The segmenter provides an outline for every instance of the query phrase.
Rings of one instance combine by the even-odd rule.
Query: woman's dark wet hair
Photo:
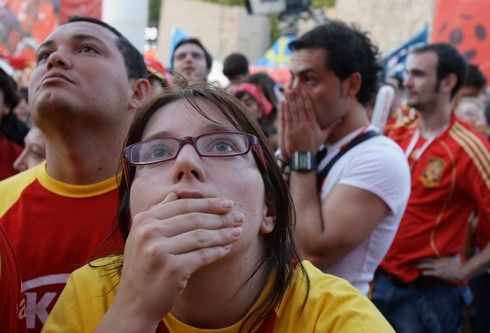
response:
[[[309,291],[309,280],[296,252],[293,242],[292,229],[295,221],[293,204],[280,170],[276,163],[273,152],[268,146],[267,141],[259,126],[239,100],[228,94],[206,83],[197,83],[190,85],[184,80],[178,84],[166,87],[162,93],[154,97],[150,103],[137,113],[129,130],[125,147],[141,141],[144,130],[152,116],[167,105],[175,101],[184,100],[190,104],[195,111],[210,121],[214,121],[207,116],[199,106],[199,100],[205,100],[211,102],[238,131],[256,135],[262,148],[267,171],[254,151],[254,157],[264,183],[266,202],[270,211],[275,218],[275,225],[273,231],[263,236],[264,242],[263,255],[259,258],[254,270],[249,279],[263,267],[265,273],[261,282],[261,287],[254,300],[254,305],[270,277],[274,279],[271,290],[262,302],[256,306],[247,316],[242,327],[251,320],[252,329],[260,324],[274,309],[278,307],[287,288],[291,284],[296,263],[303,271]],[[127,186],[125,179],[121,179],[119,186],[119,193],[120,203],[117,216],[117,231],[124,241],[128,238],[131,225],[130,205],[129,201],[131,188]],[[131,184],[135,171],[135,166],[129,166],[128,172],[129,178],[127,183]],[[122,270],[122,260],[116,265],[111,264],[111,269]],[[308,293],[305,298],[305,304],[308,297]]]

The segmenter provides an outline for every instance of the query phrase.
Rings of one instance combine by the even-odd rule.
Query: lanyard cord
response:
[[[366,124],[368,125],[363,126],[360,130],[358,134],[352,139],[348,142],[344,144],[340,147],[339,151],[342,151],[348,145],[353,141],[360,137],[361,136],[365,133],[370,124]]]
[[[436,134],[430,136],[419,149],[414,152],[413,151],[416,145],[419,140],[421,135],[418,127],[413,135],[409,144],[405,151],[405,155],[407,159],[410,159],[410,155],[412,158],[412,163],[410,163],[411,168],[415,162],[417,162],[426,150],[434,141],[438,137],[449,127],[449,125],[444,127],[441,131]]]

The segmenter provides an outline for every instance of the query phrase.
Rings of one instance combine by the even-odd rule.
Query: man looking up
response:
[[[145,64],[141,55],[128,40],[112,27],[98,20],[81,17],[75,17],[54,30],[41,45],[37,51],[37,63],[29,83],[29,101],[34,122],[45,135],[46,147],[46,162],[0,183],[0,223],[11,241],[19,262],[27,304],[27,324],[30,332],[38,332],[63,288],[68,276],[73,270],[87,262],[94,253],[98,245],[109,236],[117,208],[116,172],[126,132],[136,110],[145,104],[150,93],[150,86],[146,78]]]
[[[176,44],[171,60],[171,67],[173,71],[185,77],[186,79],[194,81],[206,81],[212,66],[212,57],[197,38],[190,38],[182,40]]]
[[[374,271],[388,249],[395,234],[409,195],[409,169],[401,149],[389,139],[371,130],[365,107],[376,95],[378,67],[376,63],[377,50],[365,34],[338,21],[332,21],[308,32],[290,45],[293,52],[290,69],[292,76],[291,90],[287,95],[282,107],[279,145],[284,159],[291,164],[290,191],[296,208],[297,218],[294,236],[301,255],[326,272],[345,278],[361,291],[367,294]],[[323,144],[328,150],[325,156],[316,158],[315,154]],[[348,151],[346,147],[361,138],[366,139]],[[334,162],[338,153],[344,155]],[[322,171],[330,168],[328,176]]]
[[[488,268],[490,249],[488,244],[490,208],[490,146],[485,138],[455,116],[452,106],[452,100],[463,83],[466,69],[466,59],[450,44],[432,44],[414,50],[407,58],[405,84],[408,93],[407,104],[417,110],[419,122],[394,129],[391,136],[404,150],[411,168],[412,189],[410,198],[395,239],[381,265],[374,284],[373,301],[398,332],[461,332],[464,301],[469,302],[469,293],[467,287],[452,282],[460,281],[476,275]],[[464,243],[468,216],[477,209],[479,213],[478,235],[487,235],[484,243],[480,243],[482,251],[462,266],[459,256]],[[458,269],[447,272],[447,268],[456,262]]]

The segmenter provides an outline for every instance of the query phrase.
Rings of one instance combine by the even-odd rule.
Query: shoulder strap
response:
[[[317,184],[318,190],[320,192],[323,181],[327,176],[329,172],[335,163],[347,152],[352,148],[361,143],[369,139],[380,135],[381,134],[374,130],[369,130],[358,136],[347,144],[344,148],[339,151],[334,157],[317,175]]]

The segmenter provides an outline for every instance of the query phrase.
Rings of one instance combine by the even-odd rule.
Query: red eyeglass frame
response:
[[[123,156],[122,160],[124,177],[128,188],[131,186],[132,178],[130,181],[130,166],[147,165],[166,162],[176,159],[184,145],[188,143],[192,144],[199,156],[204,157],[230,157],[248,154],[252,150],[256,154],[267,174],[269,172],[262,149],[256,136],[247,133],[228,131],[223,131],[221,132],[214,132],[196,136],[187,136],[179,138],[171,137],[153,138],[135,143],[128,146],[123,149]],[[199,138],[217,134],[239,134],[245,136],[247,139],[248,149],[244,152],[228,155],[211,155],[201,154],[197,148],[196,142]],[[171,158],[161,161],[156,161],[141,163],[135,163],[130,160],[132,150],[135,147],[147,142],[154,141],[161,139],[173,139],[179,141],[179,147],[175,156]]]

